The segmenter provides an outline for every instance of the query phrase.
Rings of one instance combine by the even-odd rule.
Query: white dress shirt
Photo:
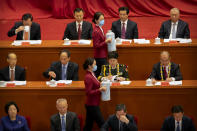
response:
[[[166,71],[168,75],[169,67],[169,66],[170,65],[166,66]],[[175,78],[173,77],[171,77],[173,82],[174,80],[175,82]],[[164,70],[164,65],[163,68]],[[170,74],[169,73],[169,75],[170,75]]]
[[[125,23],[125,31],[126,33],[128,19],[127,20],[123,22],[122,20],[121,23],[121,29],[122,31],[123,23]]]
[[[11,80],[11,70],[14,70],[14,80],[15,78],[15,65],[14,68],[11,68],[9,65],[9,77]]]
[[[171,29],[169,39],[172,39],[172,34],[173,24],[175,24],[175,35],[177,32],[178,20],[176,23],[172,22],[171,23]]]
[[[179,127],[180,131],[182,130],[182,121],[183,120],[179,121]],[[177,124],[178,126],[176,119],[175,122],[175,131],[176,131],[177,127]]]
[[[62,117],[63,115],[59,113],[61,122],[61,126],[62,124]],[[66,114],[64,114],[64,118],[65,124],[66,126]]]

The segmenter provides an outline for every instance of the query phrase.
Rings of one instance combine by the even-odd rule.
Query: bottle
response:
[[[107,34],[106,32],[106,39],[111,38],[112,39],[111,43],[108,44],[108,52],[115,51],[116,51],[116,44],[115,39],[115,35],[111,30],[108,30]]]

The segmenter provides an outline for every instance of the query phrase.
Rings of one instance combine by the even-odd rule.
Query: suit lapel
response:
[[[76,26],[76,21],[72,23],[74,24],[72,25],[74,30],[73,29],[74,33],[75,35],[76,33],[78,37],[78,34]]]
[[[68,62],[68,68],[67,66],[66,77],[68,79],[66,80],[71,79],[70,74],[72,73],[70,72],[72,67],[70,62]]]
[[[180,32],[181,25],[181,21],[179,20],[178,22],[176,34],[176,39],[178,35],[178,32]]]
[[[86,22],[84,20],[82,24],[82,29],[81,36],[82,38],[82,34],[83,35],[86,28]]]
[[[9,67],[8,65],[5,71],[5,76],[8,81],[10,81],[10,76]]]
[[[169,20],[167,25],[168,27],[167,26],[168,32],[168,38],[170,36],[171,30],[171,20]]]
[[[58,113],[56,117],[56,122],[58,127],[57,127],[59,131],[61,131],[61,122],[60,115]]]
[[[19,72],[19,67],[17,66],[15,66],[15,70],[14,77],[15,80],[18,80],[18,75],[17,75]]]
[[[120,35],[119,37],[121,38],[121,22],[119,18],[118,22],[117,27],[118,32],[120,32],[119,36]]]
[[[68,131],[69,129],[70,122],[69,124],[70,120],[71,121],[70,117],[69,112],[67,112],[66,117],[66,130]]]
[[[62,66],[60,60],[58,63],[57,71],[59,71],[59,80],[63,79],[62,78]],[[58,79],[58,78],[57,77],[57,79]]]
[[[172,130],[174,131],[175,129],[175,120],[173,116],[170,117],[172,117],[171,121],[172,125]]]
[[[130,26],[130,20],[128,18],[126,30],[125,38],[129,38],[127,36],[129,32],[128,33]]]
[[[34,25],[33,21],[32,24],[30,28],[30,40],[34,39],[32,37],[32,36],[34,32],[33,31],[33,23]]]

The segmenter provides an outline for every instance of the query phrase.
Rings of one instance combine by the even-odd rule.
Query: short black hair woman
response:
[[[86,70],[86,73],[84,81],[86,93],[86,100],[85,104],[86,112],[86,119],[85,124],[84,131],[91,131],[93,126],[94,121],[96,121],[97,125],[101,128],[101,127],[104,123],[104,119],[100,110],[99,106],[101,98],[101,93],[102,91],[106,91],[106,87],[101,87],[99,82],[94,74],[94,70],[95,72],[97,68],[96,62],[94,58],[87,58],[84,63],[83,66],[84,70]]]
[[[97,71],[95,71],[95,74],[97,78],[100,74],[101,70],[101,66],[107,64],[107,43],[108,45],[111,41],[111,38],[106,39],[102,27],[104,24],[104,14],[101,12],[96,12],[94,15],[93,20],[92,20],[95,24],[95,26],[93,30],[92,36],[94,52],[94,57],[96,61],[97,65]]]
[[[28,127],[26,119],[24,117],[17,114],[19,111],[19,109],[16,103],[12,101],[10,102],[8,102],[5,106],[5,111],[7,114],[7,116],[1,118],[0,125],[0,131],[30,131],[30,129]]]

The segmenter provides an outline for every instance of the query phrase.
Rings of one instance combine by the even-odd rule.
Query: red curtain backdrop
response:
[[[36,18],[47,18],[51,17],[56,18],[73,18],[73,10],[78,7],[84,8],[85,12],[85,17],[87,18],[91,18],[96,11],[100,11],[104,13],[106,18],[117,17],[118,17],[118,8],[122,6],[126,6],[129,7],[130,11],[130,16],[169,16],[169,10],[174,7],[176,7],[180,9],[182,17],[183,16],[188,16],[197,15],[197,0],[0,0],[0,19],[6,20],[11,19],[20,19],[22,15],[23,14],[27,12],[32,13],[35,19]]]

